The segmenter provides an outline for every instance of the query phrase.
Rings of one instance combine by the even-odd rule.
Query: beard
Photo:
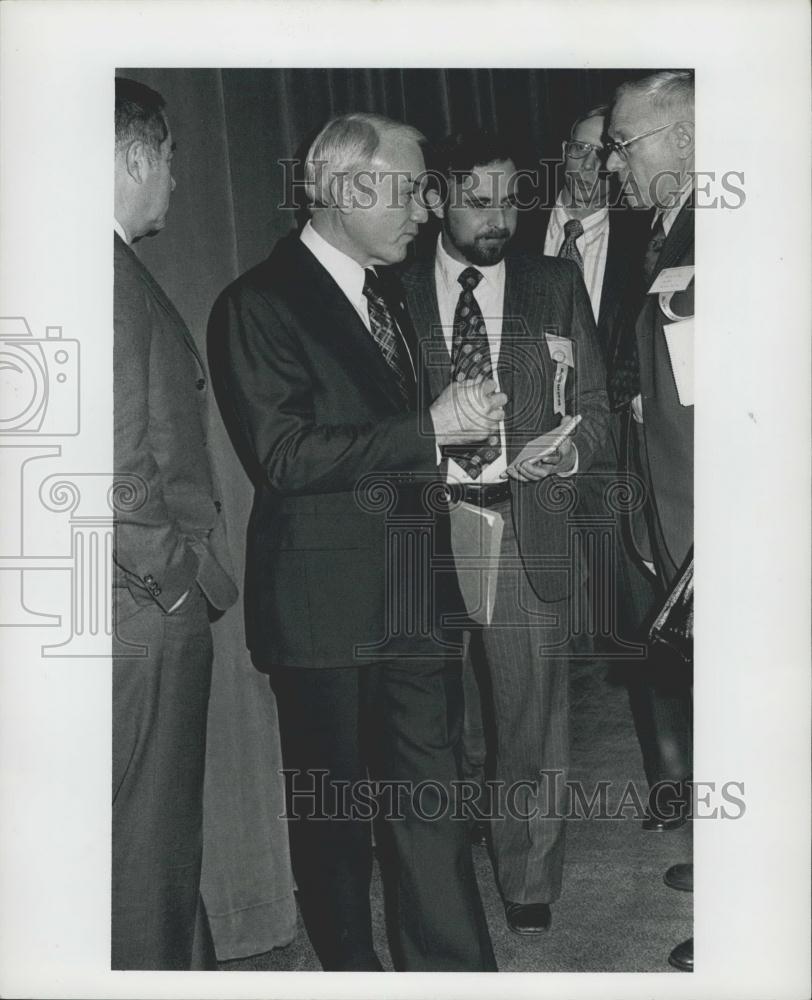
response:
[[[477,266],[491,266],[497,264],[503,259],[512,234],[506,229],[490,231],[477,237],[472,241],[464,243],[459,243],[452,238],[452,242],[471,264]]]

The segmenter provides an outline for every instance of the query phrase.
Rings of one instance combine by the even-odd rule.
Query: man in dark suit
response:
[[[632,417],[628,406],[613,410],[605,447],[579,485],[585,510],[602,518],[615,518],[615,545],[612,564],[591,580],[594,620],[599,624],[595,655],[606,655],[628,683],[631,705],[652,800],[643,823],[644,829],[660,832],[680,826],[685,821],[680,811],[657,807],[662,790],[668,792],[668,783],[685,779],[682,764],[675,763],[674,747],[679,745],[686,718],[684,696],[671,685],[667,670],[654,671],[647,659],[623,659],[624,649],[643,643],[657,598],[656,581],[645,565],[631,555],[628,543],[630,517],[606,504],[606,487],[618,477],[619,468],[627,469],[626,453]],[[553,208],[545,217],[545,254],[574,259],[583,274],[598,328],[599,339],[607,361],[607,374],[610,384],[615,376],[619,341],[633,323],[643,303],[644,289],[643,262],[651,233],[652,209],[640,202],[633,208],[619,204],[612,175],[606,171],[606,152],[603,143],[609,107],[601,106],[585,113],[573,124],[569,139],[563,143],[564,179]],[[606,607],[615,609],[611,622],[600,622]]]
[[[173,143],[161,96],[143,85],[121,78],[116,80],[115,124],[114,317],[115,496],[113,715],[112,968],[117,969],[181,969],[214,967],[214,953],[199,892],[202,845],[202,807],[207,713],[212,661],[208,608],[226,609],[238,598],[235,585],[215,555],[222,519],[207,455],[205,429],[206,372],[190,333],[168,298],[129,245],[164,226],[174,181],[171,172]]]
[[[277,697],[288,788],[292,856],[303,918],[323,967],[333,970],[381,970],[373,946],[369,897],[372,858],[368,817],[382,801],[373,795],[367,812],[355,808],[366,778],[405,785],[400,817],[378,830],[381,852],[393,844],[397,926],[393,950],[395,966],[409,970],[490,970],[495,966],[464,830],[442,806],[456,776],[461,710],[459,645],[440,617],[454,595],[453,574],[431,573],[424,554],[443,551],[443,519],[423,501],[437,477],[437,446],[483,438],[501,417],[505,400],[492,383],[450,387],[431,404],[419,380],[418,356],[400,294],[376,268],[401,261],[426,214],[417,189],[425,169],[418,131],[379,116],[354,113],[328,122],[312,144],[305,167],[311,219],[301,232],[282,239],[269,258],[229,286],[215,305],[210,325],[210,350],[222,377],[220,402],[255,481],[256,495],[249,531],[246,606],[249,645],[258,668],[269,673]],[[408,790],[420,785],[425,793],[418,804]]]
[[[693,387],[685,363],[692,350],[694,238],[693,181],[694,157],[694,79],[691,71],[665,71],[620,87],[615,96],[608,128],[609,169],[617,173],[629,205],[656,209],[644,265],[645,299],[632,325],[623,331],[616,348],[610,392],[614,408],[631,407],[634,431],[632,455],[634,470],[648,486],[644,516],[635,519],[635,547],[638,558],[655,573],[662,598],[671,590],[690,558],[693,542]],[[690,728],[676,733],[673,751],[675,778],[688,778],[691,767]],[[674,948],[670,962],[682,970],[693,969],[693,940]],[[676,673],[686,707],[690,697],[690,676],[686,667]],[[659,292],[658,281],[670,279],[671,292]]]
[[[482,652],[490,679],[496,735],[494,777],[508,795],[491,827],[497,873],[509,928],[520,934],[540,933],[550,927],[550,904],[560,896],[564,854],[568,744],[568,656],[577,650],[571,631],[571,603],[580,599],[580,584],[563,568],[570,546],[567,504],[555,503],[556,481],[587,469],[605,434],[608,414],[603,364],[590,305],[579,271],[573,263],[531,255],[504,256],[517,225],[516,170],[509,146],[499,136],[478,132],[453,136],[437,151],[433,172],[444,180],[434,208],[443,225],[433,258],[417,262],[403,277],[407,303],[427,355],[434,394],[470,374],[495,377],[510,401],[498,431],[482,446],[445,449],[445,474],[467,504],[497,516],[503,526],[491,623],[471,630],[472,659]],[[558,428],[565,414],[583,417],[575,437],[566,437],[542,459],[513,463],[530,440]],[[469,698],[465,711],[477,711]]]

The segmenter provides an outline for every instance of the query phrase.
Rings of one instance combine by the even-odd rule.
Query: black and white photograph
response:
[[[619,995],[803,997],[809,970],[809,226],[808,9],[778,2],[762,33],[710,4],[706,36],[682,23],[665,45],[668,4],[569,5],[353,3],[168,4],[109,4],[68,4],[81,50],[10,104],[3,138],[2,407],[5,547],[1,557],[4,720],[2,802],[19,803],[2,835],[2,993],[38,996],[358,996],[493,995],[492,979],[454,974],[507,972],[514,996]],[[1,13],[24,52],[60,52],[57,30],[32,33],[32,7],[55,28],[57,4],[15,1]],[[752,50],[774,66],[786,49],[786,82],[742,83]],[[714,67],[713,31],[726,24],[738,49]],[[8,45],[3,99],[23,64]],[[32,203],[38,223],[12,253]],[[11,144],[33,134],[36,156]],[[776,113],[782,88],[794,113]],[[788,220],[775,205],[791,189]]]

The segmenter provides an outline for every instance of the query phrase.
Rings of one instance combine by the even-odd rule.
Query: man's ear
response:
[[[146,176],[148,164],[148,151],[142,140],[134,140],[129,145],[126,150],[124,155],[126,170],[135,183],[142,184]]]
[[[349,214],[352,210],[352,192],[348,171],[330,175],[328,185],[329,205],[336,208],[343,214]]]
[[[680,158],[685,159],[693,155],[695,143],[695,128],[693,123],[688,121],[680,121],[675,126],[673,134],[674,140]]]
[[[438,191],[434,189],[430,189],[425,192],[424,198],[426,206],[438,219],[442,220],[445,216],[444,206],[442,200]]]

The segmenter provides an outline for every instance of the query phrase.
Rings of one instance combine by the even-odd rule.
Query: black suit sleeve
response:
[[[317,382],[323,394],[325,373],[313,371],[296,322],[284,313],[284,307],[249,286],[225,292],[214,307],[211,324],[221,342],[225,367],[221,377],[239,428],[263,476],[276,492],[289,495],[352,491],[360,477],[372,471],[393,472],[436,471],[436,453],[433,435],[421,434],[418,427],[431,426],[425,415],[409,411],[374,422],[317,422],[314,413],[314,393]],[[341,400],[333,400],[333,410],[339,413]]]

